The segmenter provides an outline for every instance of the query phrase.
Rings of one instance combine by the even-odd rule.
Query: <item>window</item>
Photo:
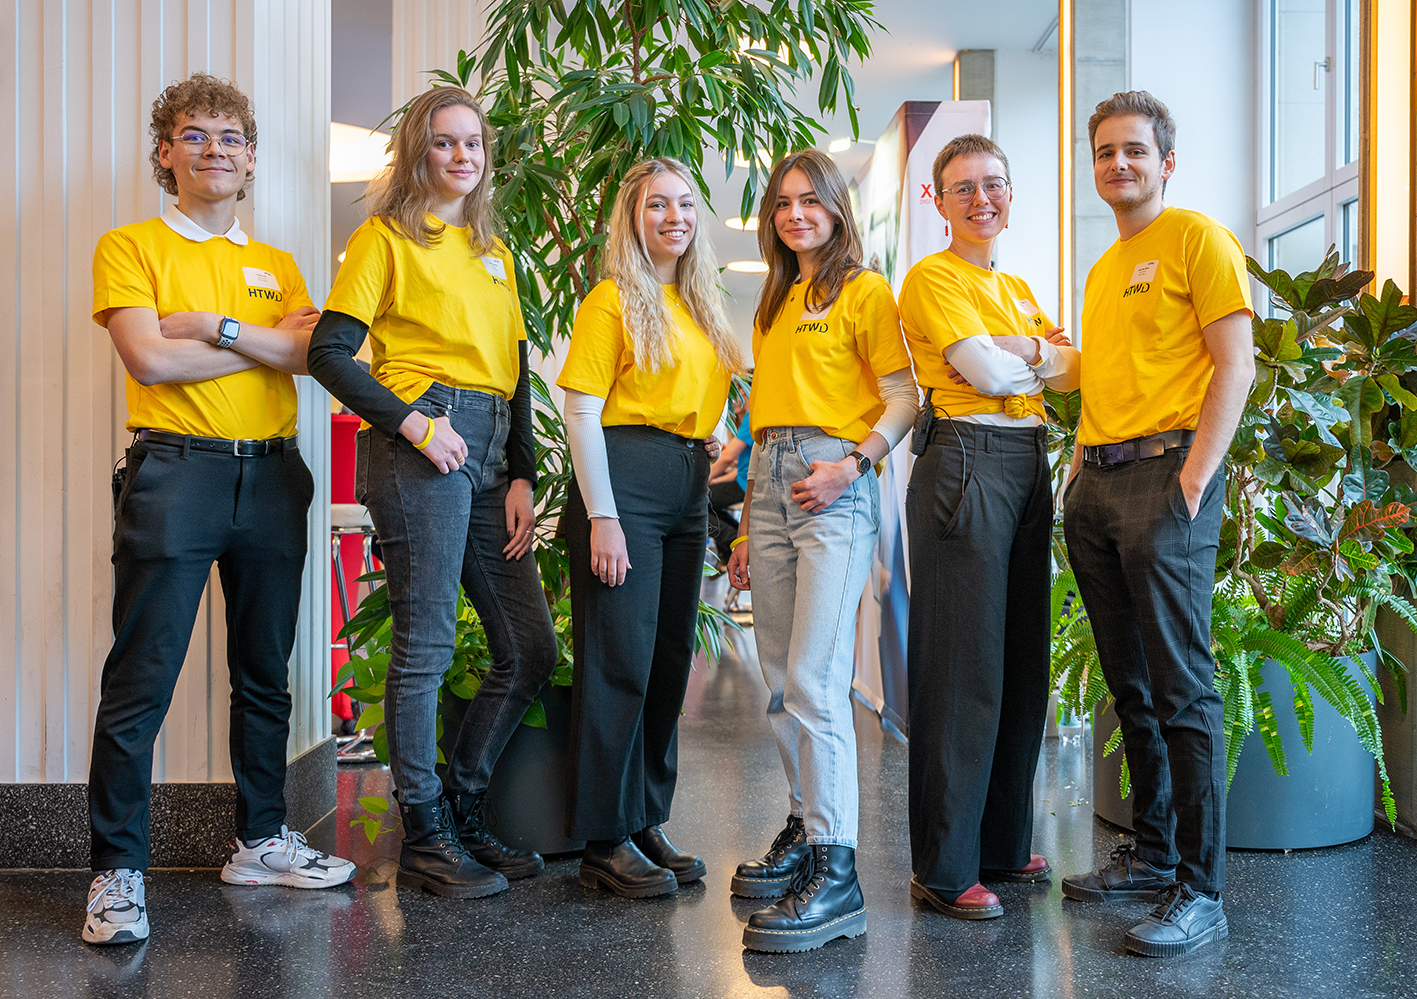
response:
[[[1271,265],[1295,274],[1319,264],[1329,245],[1336,244],[1342,258],[1353,262],[1357,252],[1358,227],[1359,57],[1359,0],[1265,0],[1261,52],[1264,67],[1266,128],[1257,225],[1258,240]]]

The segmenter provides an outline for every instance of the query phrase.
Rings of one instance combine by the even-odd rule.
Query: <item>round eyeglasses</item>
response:
[[[239,133],[224,133],[212,137],[200,130],[190,129],[170,138],[174,141],[180,142],[190,151],[200,153],[205,151],[214,139],[223,151],[230,154],[238,153],[244,150],[249,143],[248,139]]]
[[[982,189],[986,197],[996,201],[1001,199],[1010,185],[1009,181],[1002,177],[993,176],[984,178],[981,184],[977,185],[974,181],[967,180],[958,182],[947,190],[959,204],[964,205],[970,204],[974,199],[977,190]]]

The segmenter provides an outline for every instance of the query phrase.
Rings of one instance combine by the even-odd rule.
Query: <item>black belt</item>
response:
[[[1143,459],[1159,457],[1169,450],[1191,445],[1195,435],[1195,430],[1176,429],[1113,444],[1084,447],[1084,460],[1089,463],[1106,466]]]
[[[247,439],[228,439],[179,434],[149,429],[141,429],[136,432],[136,439],[151,444],[157,444],[207,452],[214,452],[239,457],[259,457],[296,448],[297,436],[277,437],[263,440]]]

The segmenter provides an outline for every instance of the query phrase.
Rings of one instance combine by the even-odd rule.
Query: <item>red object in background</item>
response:
[[[355,503],[355,439],[361,420],[357,415],[332,414],[330,445],[330,494],[332,503]],[[347,534],[340,537],[340,555],[348,588],[347,597],[352,615],[358,601],[359,586],[353,581],[364,574],[363,551],[363,535]],[[331,642],[336,641],[336,636],[344,624],[337,577],[332,573],[331,607],[332,617]],[[332,697],[332,712],[341,719],[353,720],[353,713],[350,699],[344,693]],[[349,657],[343,649],[331,649],[331,683]]]

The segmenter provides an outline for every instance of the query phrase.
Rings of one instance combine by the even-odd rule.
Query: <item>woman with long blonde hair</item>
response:
[[[449,897],[476,897],[504,890],[508,879],[529,876],[543,867],[536,852],[508,848],[486,829],[484,808],[487,786],[497,758],[557,661],[557,645],[532,548],[536,471],[526,342],[511,253],[496,236],[490,191],[494,134],[480,105],[460,87],[437,87],[414,99],[398,125],[391,164],[370,186],[370,218],[353,233],[309,348],[309,372],[366,421],[357,437],[356,494],[369,511],[381,545],[392,623],[392,646],[384,702],[391,771],[404,827],[399,882]],[[483,623],[492,663],[457,732],[444,780],[435,774],[438,690],[455,648],[459,582]],[[353,359],[367,336],[373,342],[373,363],[366,373]]]
[[[587,887],[603,886],[626,898],[660,895],[704,876],[701,859],[674,847],[660,827],[669,817],[677,774],[677,725],[691,664],[700,584],[707,545],[707,479],[718,446],[711,436],[725,408],[732,374],[744,366],[741,351],[725,317],[713,249],[696,216],[700,200],[688,168],[674,159],[660,158],[639,162],[626,174],[614,204],[605,252],[606,276],[579,305],[567,359],[557,382],[566,392],[566,426],[575,471],[564,518],[570,564],[575,669],[568,795],[568,836],[587,841],[578,878]]]
[[[759,209],[759,245],[769,269],[758,307],[753,337],[755,372],[749,408],[755,445],[740,527],[727,570],[733,586],[754,592],[756,648],[770,695],[767,712],[788,777],[789,811],[786,825],[762,858],[739,865],[731,889],[741,896],[781,900],[749,918],[743,937],[746,948],[776,952],[814,949],[837,937],[865,933],[865,906],[854,869],[859,806],[851,699],[856,611],[871,565],[879,527],[879,488],[872,468],[904,437],[916,413],[917,395],[891,289],[882,276],[861,266],[862,248],[845,183],[830,157],[814,149],[791,154],[775,166]]]

